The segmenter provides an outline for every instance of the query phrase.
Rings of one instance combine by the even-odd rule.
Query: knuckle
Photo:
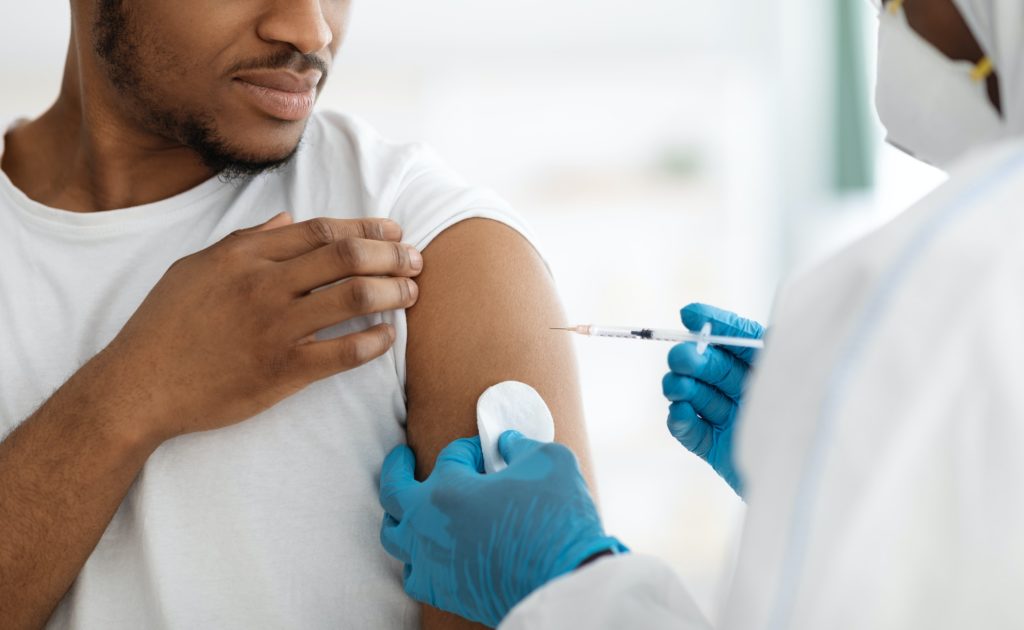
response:
[[[544,444],[538,448],[543,454],[557,464],[562,466],[569,465],[575,465],[576,458],[572,451],[566,446],[554,442]]]
[[[381,353],[382,335],[378,334],[373,335],[363,335],[342,346],[341,351],[341,359],[343,363],[349,366],[355,366],[362,365]]]
[[[211,253],[218,261],[234,261],[241,257],[244,251],[243,240],[235,236],[229,235],[217,246],[211,249]]]
[[[372,310],[376,302],[376,295],[371,284],[367,280],[360,278],[355,278],[346,283],[348,288],[348,301],[351,308],[358,312],[368,312]]]
[[[254,226],[250,227],[235,229],[222,239],[222,242],[227,242],[241,240],[250,235],[251,235],[259,230],[260,226]]]
[[[216,267],[221,274],[236,273],[241,269],[245,269],[250,265],[252,258],[250,249],[245,239],[228,239],[207,250],[204,256],[208,256],[209,263]]]
[[[675,380],[674,392],[677,394],[679,400],[687,401],[691,401],[698,396],[700,389],[696,380],[690,377],[680,377]]]
[[[676,387],[676,377],[672,372],[664,375],[662,382],[662,387],[663,395],[667,397],[671,397],[674,395]]]
[[[705,376],[706,380],[713,386],[718,386],[738,377],[734,371],[736,367],[731,361],[729,361],[723,356],[713,368],[709,363],[707,373]]]
[[[315,218],[306,222],[306,236],[310,244],[316,246],[328,245],[336,240],[333,224],[329,220],[322,218]]]
[[[392,330],[390,326],[382,326],[377,329],[378,346],[382,352],[391,346],[393,342]]]
[[[400,304],[408,304],[412,299],[412,290],[411,281],[400,279],[394,281],[397,285]]]
[[[354,272],[364,267],[366,263],[366,253],[361,240],[354,238],[344,238],[337,242],[335,246],[335,252],[342,267]]]
[[[564,446],[559,444],[551,443],[543,446],[541,450],[558,468],[571,469],[576,469],[579,465],[574,453]]]
[[[391,346],[392,340],[387,328],[385,327],[379,327],[374,332],[374,334],[365,345],[364,349],[365,353],[363,361],[376,357],[383,353]]]
[[[411,267],[409,254],[407,249],[402,245],[395,243],[391,247],[394,268],[397,270],[402,270]]]
[[[669,407],[669,415],[672,420],[678,422],[693,422],[696,418],[696,412],[692,405],[687,401],[676,401]]]
[[[384,240],[384,234],[383,227],[379,222],[368,220],[362,220],[359,224],[359,230],[365,239],[379,240]]]
[[[360,356],[359,344],[353,340],[343,344],[340,344],[337,353],[337,358],[341,365],[347,368],[355,366],[360,364],[359,356]]]
[[[700,388],[694,387],[692,392],[688,399],[695,408],[705,410],[709,408],[715,401],[710,391],[704,388]]]
[[[696,354],[696,347],[692,342],[676,345],[670,352],[669,360],[670,366],[675,373],[682,375],[691,375],[695,373],[702,364],[703,356]]]

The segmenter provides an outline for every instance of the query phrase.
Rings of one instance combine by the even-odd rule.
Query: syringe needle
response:
[[[564,331],[588,336],[592,334],[592,326],[582,325],[576,325],[578,326],[562,327],[553,327],[549,330],[558,331]]]

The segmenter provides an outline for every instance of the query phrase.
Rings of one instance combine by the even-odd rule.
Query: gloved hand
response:
[[[698,354],[695,342],[676,345],[669,353],[670,372],[663,379],[663,393],[671,402],[668,421],[669,431],[682,445],[708,462],[738,494],[742,496],[742,480],[734,466],[733,437],[749,372],[757,357],[756,349],[709,346],[703,355]],[[761,325],[726,311],[702,304],[692,304],[682,309],[683,324],[692,331],[700,331],[707,321],[712,324],[711,334],[762,339],[766,330]]]
[[[545,583],[576,568],[591,557],[610,550],[627,550],[617,539],[606,536],[574,454],[564,446],[533,441],[514,431],[505,432],[499,440],[499,450],[509,466],[503,471],[486,476],[479,438],[456,440],[439,454],[434,472],[422,484],[414,479],[415,456],[407,446],[398,446],[386,457],[381,474],[380,501],[386,512],[381,529],[381,543],[390,554],[405,563],[404,584],[406,592],[416,600],[495,627],[515,605]]]

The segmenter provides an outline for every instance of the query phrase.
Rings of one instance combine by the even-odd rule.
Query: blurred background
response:
[[[471,181],[497,189],[527,217],[558,280],[571,322],[678,327],[678,309],[692,301],[710,302],[769,322],[773,296],[779,283],[893,216],[944,180],[942,174],[888,148],[872,108],[875,19],[866,0],[518,0],[514,3],[489,0],[355,0],[349,36],[319,106],[359,114],[392,140],[429,142]],[[637,550],[666,557],[682,574],[705,612],[714,614],[729,575],[744,506],[707,466],[678,446],[665,429],[667,406],[659,390],[669,346],[582,338],[577,345],[602,505],[609,530]],[[0,31],[0,122],[38,114],[51,103],[59,84],[68,33],[67,2],[2,2]]]

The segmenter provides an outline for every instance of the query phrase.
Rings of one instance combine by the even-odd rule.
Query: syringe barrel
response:
[[[578,332],[585,335],[601,337],[637,340],[645,340],[676,343],[691,342],[716,346],[741,347],[759,349],[764,347],[764,340],[703,334],[688,331],[611,326],[588,325],[579,327]]]
[[[699,336],[692,333],[672,330],[635,328],[612,326],[595,326],[591,325],[588,332],[592,336],[672,342],[677,343],[687,341],[699,341]]]

